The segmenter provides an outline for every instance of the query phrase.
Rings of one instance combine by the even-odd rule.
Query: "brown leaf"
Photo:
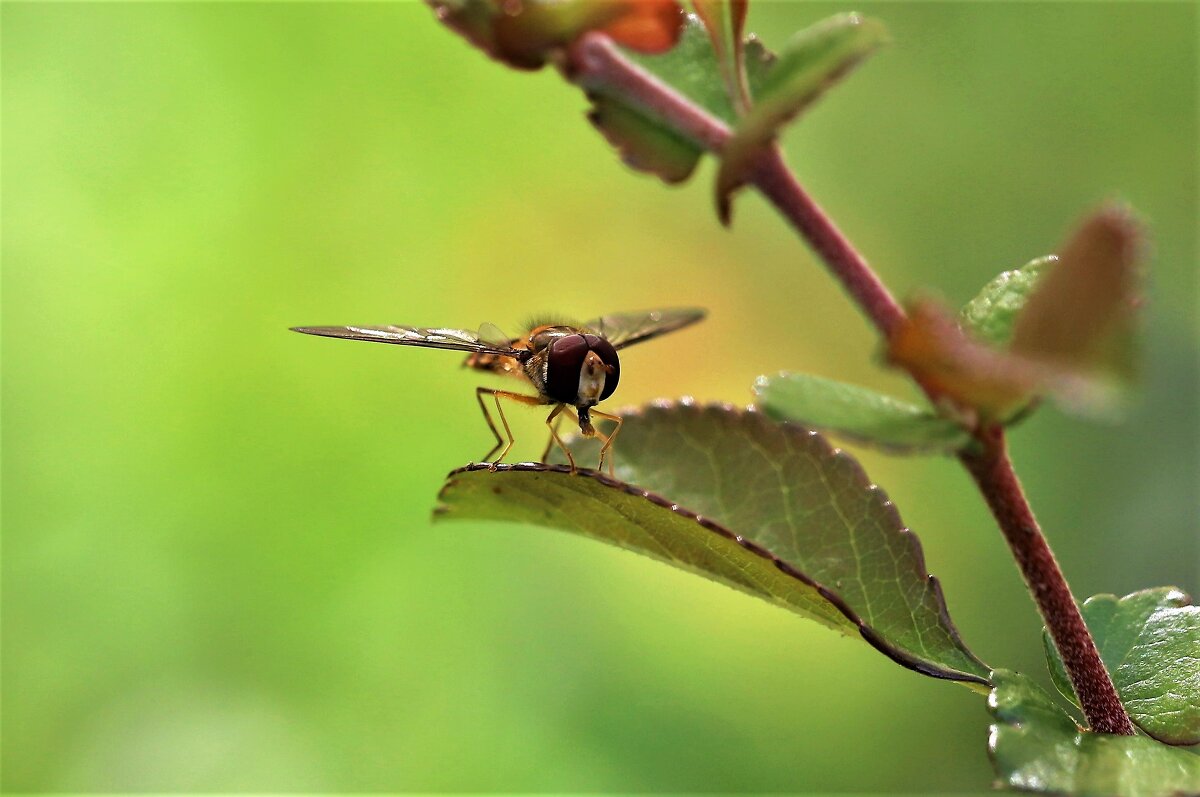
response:
[[[906,370],[935,397],[949,399],[961,408],[973,411],[986,420],[1002,420],[1026,404],[1042,380],[1042,369],[1034,364],[993,349],[972,339],[962,330],[948,311],[932,300],[920,300],[912,305],[906,322],[899,326],[889,339],[887,357],[890,362]]]
[[[1110,205],[1099,210],[1084,221],[1061,251],[1059,262],[1044,274],[1016,320],[1011,351],[1071,369],[1095,368],[1111,349],[1111,336],[1125,327],[1126,332],[1136,304],[1137,272],[1142,236],[1138,223],[1125,207]]]

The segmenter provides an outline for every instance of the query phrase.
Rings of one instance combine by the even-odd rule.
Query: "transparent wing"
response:
[[[502,348],[508,347],[512,340],[512,338],[495,325],[488,321],[481,325],[477,336],[480,341],[487,345]]]
[[[608,340],[616,350],[679,329],[702,320],[706,315],[706,310],[699,308],[670,308],[659,310],[612,314],[592,320],[586,326]]]
[[[510,345],[483,341],[476,333],[467,330],[444,328],[424,328],[394,325],[390,326],[356,326],[296,327],[291,330],[307,334],[337,338],[470,352],[488,353],[523,358],[529,355],[529,351],[514,349]]]

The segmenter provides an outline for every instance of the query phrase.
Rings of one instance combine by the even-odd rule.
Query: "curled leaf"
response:
[[[892,504],[846,453],[831,448],[816,432],[770,421],[757,412],[682,403],[653,405],[626,416],[615,446],[617,479],[593,472],[526,464],[488,472],[474,467],[451,474],[442,493],[440,517],[512,519],[560,528],[623,546],[733,586],[843,631],[853,630],[897,662],[928,675],[982,685],[989,671],[963,644],[949,617],[938,582],[927,573],[917,538],[904,526]],[[571,446],[578,462],[596,461],[595,440],[575,440]]]
[[[1011,349],[1014,353],[1038,359],[1065,369],[1090,370],[1107,365],[1099,360],[1105,340],[1115,332],[1128,333],[1132,315],[1137,305],[1137,273],[1142,236],[1139,226],[1127,208],[1110,204],[1086,218],[1060,252],[1059,262],[1046,269],[1015,321]]]
[[[1200,743],[1200,607],[1193,606],[1189,597],[1177,588],[1165,587],[1136,592],[1118,599],[1115,595],[1098,595],[1085,600],[1082,613],[1120,697],[1132,720],[1145,732],[1165,743],[1187,745]],[[1076,699],[1062,662],[1048,634],[1044,634],[1048,665],[1056,687],[1069,699]]]
[[[1025,791],[1093,797],[1162,797],[1200,794],[1200,758],[1180,749],[1168,746],[1146,737],[1104,735],[1081,730],[1050,696],[1026,676],[998,669],[990,675],[994,688],[987,704],[995,720],[990,728],[988,748],[994,767],[1002,785]]]

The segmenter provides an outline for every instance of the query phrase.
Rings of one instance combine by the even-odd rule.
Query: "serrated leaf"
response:
[[[594,471],[569,472],[567,467],[525,463],[499,466],[493,474],[484,464],[453,471],[443,489],[437,517],[451,519],[501,519],[563,529],[643,554],[777,604],[844,634],[853,634],[858,628],[812,585],[783,571],[768,552],[749,547],[723,526],[700,517],[652,493],[644,493]]]
[[[989,671],[964,645],[950,621],[938,582],[927,573],[919,544],[882,491],[870,483],[855,460],[828,445],[819,434],[788,424],[776,424],[758,413],[721,406],[700,407],[683,403],[653,405],[625,417],[615,448],[617,482],[586,470],[573,475],[530,464],[491,472],[477,469],[453,473],[442,493],[442,516],[521,520],[573,531],[626,547],[732,585],[839,629],[856,628],[864,638],[896,661],[926,674],[980,685]],[[578,462],[596,462],[596,441],[578,439],[571,444]],[[806,587],[767,577],[773,568]]]
[[[936,452],[953,453],[969,445],[972,439],[968,431],[958,424],[937,414],[930,408],[917,406],[865,388],[807,374],[782,373],[772,377],[759,377],[753,385],[759,407],[776,420],[794,421],[808,427],[830,432],[864,443],[876,445],[895,452]]]
[[[1178,589],[1167,587],[1139,591],[1120,598],[1109,594],[1093,596],[1083,603],[1082,614],[1123,703],[1132,720],[1146,733],[1168,744],[1187,745],[1200,743],[1200,607],[1193,606],[1189,597]],[[1077,700],[1061,660],[1048,634],[1044,632],[1047,662],[1055,685],[1067,699]]]
[[[1167,745],[1146,737],[1105,735],[1082,731],[1049,695],[1026,676],[997,669],[991,677],[994,688],[987,703],[995,721],[989,732],[989,752],[1002,785],[1021,790],[1092,797],[1157,797],[1200,793],[1200,757]]]
[[[1052,255],[1033,260],[1020,268],[1003,272],[986,285],[979,294],[964,306],[960,312],[960,318],[964,326],[981,342],[1000,348],[1006,347],[1010,343],[1017,314],[1021,311],[1044,271],[1058,259]]]
[[[705,142],[695,140],[676,128],[654,108],[641,105],[625,94],[608,86],[589,85],[585,82],[580,85],[593,101],[592,120],[632,168],[655,174],[668,183],[681,182],[689,176],[705,150]],[[724,123],[732,123],[737,117],[723,86],[719,65],[706,29],[696,15],[688,15],[676,47],[660,55],[645,55],[630,51],[626,56],[656,79]],[[760,83],[769,68],[772,57],[757,40],[750,38],[744,42],[743,63],[751,89]]]
[[[740,122],[724,148],[716,185],[717,211],[723,223],[729,224],[731,210],[730,199],[732,193],[748,179],[750,170],[764,148],[771,144],[782,127],[815,102],[823,93],[886,42],[888,33],[881,22],[854,14],[842,14],[828,19],[799,32],[779,52],[775,62],[754,94],[752,108]]]

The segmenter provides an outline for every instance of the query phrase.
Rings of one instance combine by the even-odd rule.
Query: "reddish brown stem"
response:
[[[1133,727],[1060,570],[1028,504],[1006,452],[1003,429],[994,426],[982,432],[980,451],[961,455],[960,460],[975,479],[1009,546],[1060,653],[1090,727],[1097,732],[1132,735]],[[773,148],[757,162],[752,182],[809,244],[885,338],[906,320],[905,313],[865,260],[818,205],[805,192],[785,164],[777,148]],[[614,95],[638,106],[703,149],[719,153],[732,134],[727,126],[645,70],[630,62],[606,36],[594,33],[585,35],[570,48],[564,70],[587,91]]]
[[[1063,574],[1031,510],[1007,453],[1003,429],[993,425],[980,433],[980,451],[960,454],[960,460],[974,479],[993,514],[1017,562],[1057,648],[1089,724],[1095,732],[1133,736],[1134,729],[1097,650]]]

